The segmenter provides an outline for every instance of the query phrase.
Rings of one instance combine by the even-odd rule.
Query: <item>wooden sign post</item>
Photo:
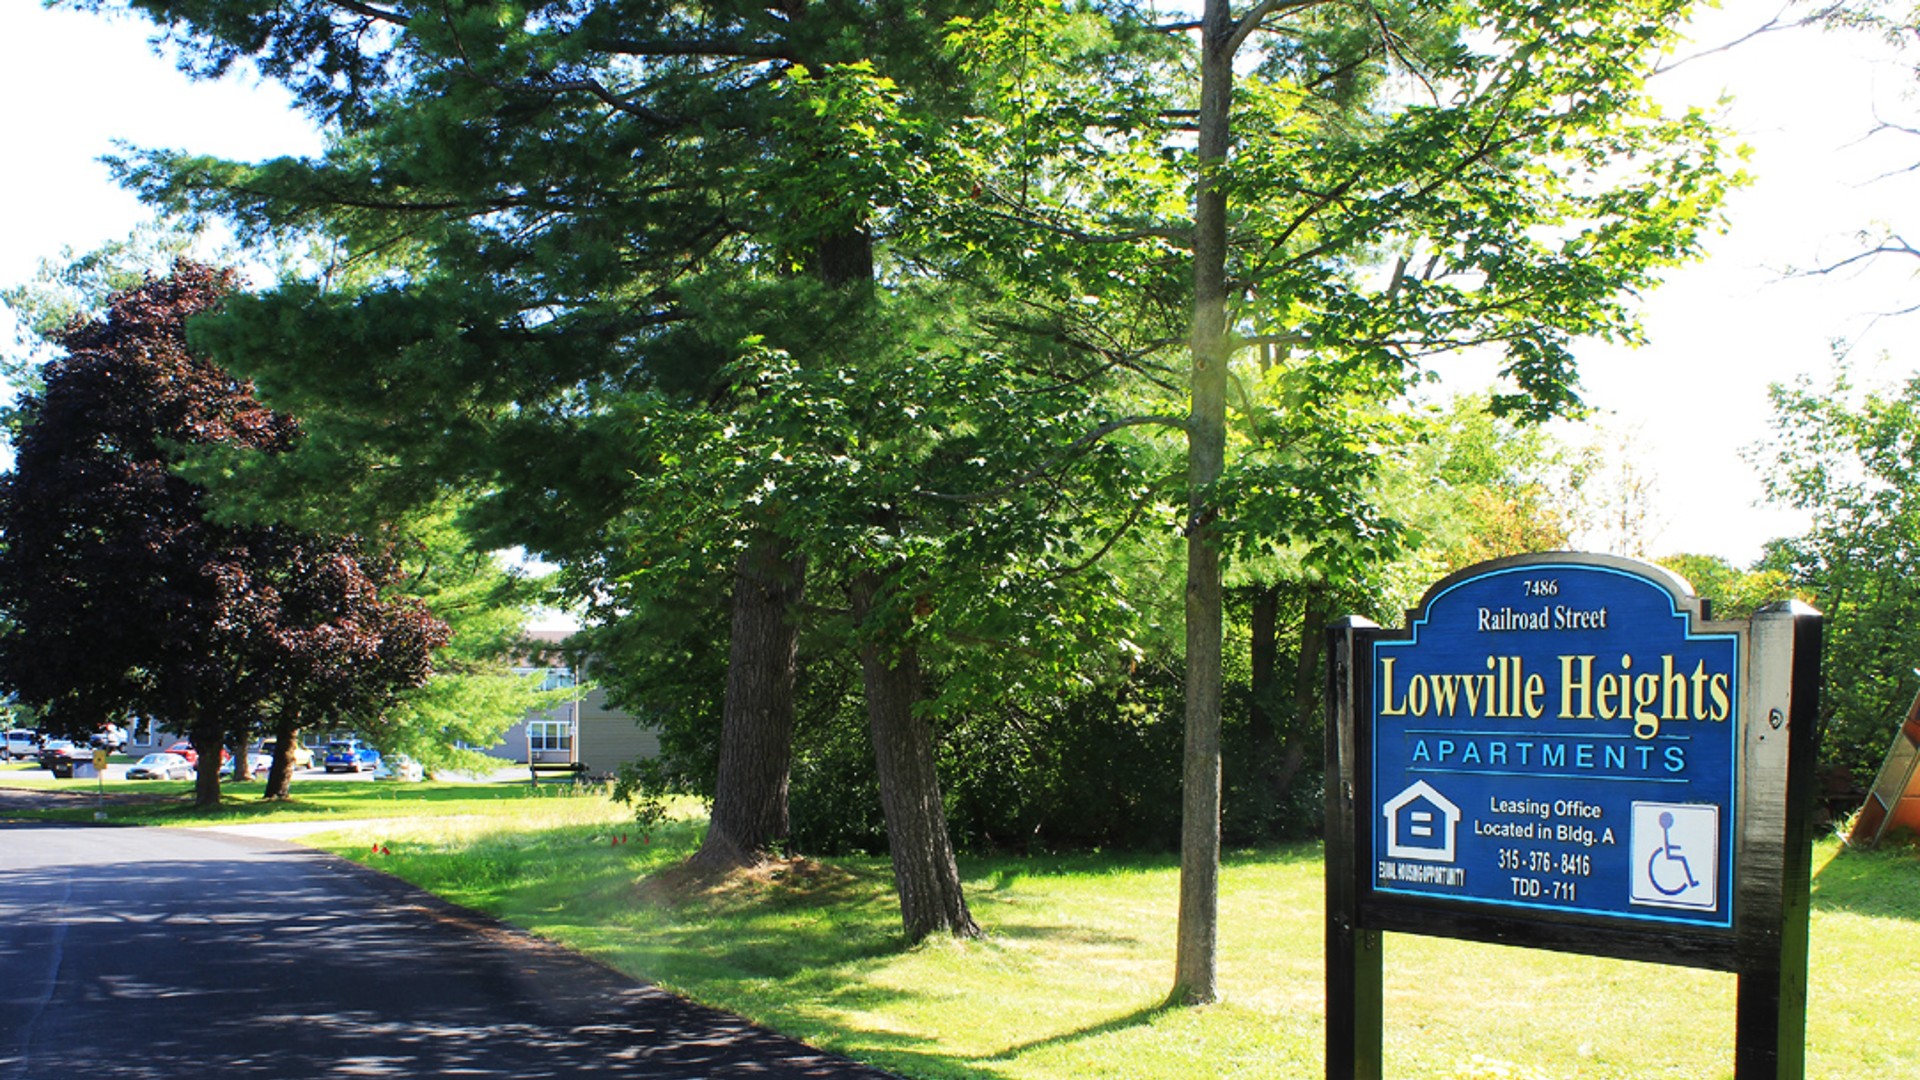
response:
[[[1821,619],[1810,607],[1789,601],[1737,622],[1714,622],[1683,580],[1659,567],[1609,556],[1561,553],[1496,560],[1457,572],[1432,587],[1399,632],[1351,618],[1330,628],[1327,763],[1327,907],[1328,1077],[1371,1080],[1382,1076],[1382,932],[1415,933],[1736,972],[1738,979],[1735,1061],[1737,1080],[1796,1080],[1803,1075],[1812,777]]]

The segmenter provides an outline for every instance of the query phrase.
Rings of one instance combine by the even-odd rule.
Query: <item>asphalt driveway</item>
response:
[[[277,841],[192,830],[9,825],[0,827],[0,1080],[85,1076],[98,1078],[450,1076],[484,1078],[848,1077],[875,1080],[887,1076],[682,1000],[345,860]]]

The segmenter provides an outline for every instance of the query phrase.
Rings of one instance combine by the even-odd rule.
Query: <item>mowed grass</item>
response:
[[[1222,872],[1221,1003],[1201,1009],[1165,1009],[1179,878],[1176,858],[1101,855],[966,860],[962,868],[983,941],[903,944],[885,860],[793,861],[720,881],[691,881],[678,865],[697,846],[702,820],[691,806],[654,836],[644,836],[612,806],[579,796],[523,802],[519,812],[355,827],[321,839],[324,846],[562,942],[622,970],[817,1044],[916,1077],[1315,1077],[1323,1074],[1322,873],[1316,844],[1231,854]],[[1387,943],[1387,1076],[1462,1078],[1731,1078],[1735,977],[1719,973],[1391,934]],[[1819,1078],[1920,1078],[1909,1013],[1920,992],[1920,859],[1911,849],[1855,853],[1827,840],[1816,851],[1808,1075]]]
[[[339,826],[314,842],[571,946],[617,968],[820,1045],[917,1077],[1316,1077],[1323,1074],[1322,873],[1315,844],[1230,854],[1222,871],[1221,1003],[1201,1009],[1165,1009],[1179,877],[1175,857],[1097,855],[965,860],[962,873],[985,940],[904,945],[885,859],[795,861],[719,881],[693,881],[680,868],[705,823],[692,803],[651,837],[600,794],[553,786],[297,782],[294,803],[266,804],[240,785],[217,812],[188,809],[188,784],[107,785],[109,794],[142,793],[145,802],[108,802],[111,820],[184,826],[312,819]],[[1387,1076],[1457,1078],[1731,1078],[1735,978],[1726,974],[1392,934],[1386,944]],[[1825,1080],[1920,1077],[1909,1003],[1920,999],[1920,855],[1912,848],[1849,852],[1830,839],[1815,849],[1808,1075]],[[90,821],[92,799],[55,814]],[[74,780],[57,786],[77,794],[92,784]]]
[[[471,816],[547,821],[535,807],[562,803],[601,819],[619,812],[600,795],[555,784],[430,782],[413,784],[360,780],[303,778],[294,780],[289,801],[262,801],[263,779],[224,784],[221,806],[203,809],[192,806],[193,781],[99,781],[91,779],[56,779],[35,764],[0,764],[0,786],[59,794],[62,802],[56,808],[15,815],[40,820],[93,822],[101,812],[110,824],[194,827],[294,821],[348,821],[372,818],[441,818]]]

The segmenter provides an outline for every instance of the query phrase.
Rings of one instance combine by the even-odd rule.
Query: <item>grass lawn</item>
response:
[[[190,805],[193,781],[99,781],[86,779],[60,780],[33,764],[0,764],[0,787],[60,792],[72,805],[31,815],[39,819],[91,822],[102,804],[111,823],[180,826],[244,824],[248,822],[350,820],[392,817],[450,817],[470,815],[513,817],[522,806],[587,798],[602,817],[614,811],[603,798],[578,795],[571,786],[497,783],[439,783],[409,784],[339,779],[295,779],[290,802],[262,801],[263,780],[223,785],[226,796],[219,810],[199,810]],[[104,804],[95,803],[96,792],[104,796]]]
[[[1199,1009],[1161,1009],[1171,972],[1178,861],[1169,855],[969,859],[962,866],[984,941],[903,947],[885,860],[791,863],[717,883],[690,882],[673,868],[698,843],[697,807],[646,838],[605,799],[556,788],[344,784],[298,786],[303,815],[380,818],[315,838],[326,847],[568,944],[613,966],[813,1042],[916,1077],[1318,1077],[1322,1071],[1321,857],[1314,844],[1231,854],[1222,873],[1221,1004]],[[1392,934],[1387,941],[1387,1075],[1400,1078],[1731,1078],[1734,977],[1717,973]],[[1829,839],[1816,850],[1808,1074],[1819,1079],[1920,1077],[1907,1014],[1920,995],[1920,857],[1912,850],[1846,852]],[[189,822],[175,809],[152,817]]]

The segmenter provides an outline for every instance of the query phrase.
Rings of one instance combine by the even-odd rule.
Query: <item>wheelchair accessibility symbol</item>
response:
[[[1632,806],[1630,846],[1631,874],[1630,900],[1635,904],[1710,911],[1717,907],[1720,847],[1719,807],[1713,805],[1634,802]]]

